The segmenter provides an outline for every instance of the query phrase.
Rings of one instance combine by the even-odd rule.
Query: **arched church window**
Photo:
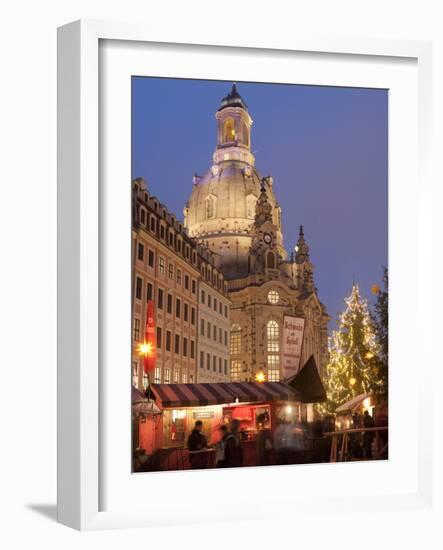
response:
[[[274,320],[270,320],[267,324],[266,330],[267,340],[267,351],[272,353],[273,352],[280,352],[279,324]]]
[[[205,203],[205,209],[206,219],[210,219],[215,217],[215,198],[212,196],[210,196],[206,198]]]
[[[268,302],[273,305],[278,304],[279,300],[279,293],[275,290],[270,290],[268,293]]]
[[[273,252],[269,251],[267,254],[267,267],[270,269],[275,269],[275,256]]]
[[[230,351],[231,355],[237,355],[241,353],[241,344],[242,330],[240,324],[234,324],[231,326],[230,345]]]
[[[280,343],[279,324],[274,320],[269,320],[266,327],[267,345],[267,361],[268,381],[276,381],[280,380]]]
[[[223,143],[226,143],[235,141],[235,131],[234,120],[231,118],[227,118],[224,123],[223,130]]]

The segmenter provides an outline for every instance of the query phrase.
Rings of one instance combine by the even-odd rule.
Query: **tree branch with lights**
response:
[[[339,329],[333,332],[329,342],[330,354],[330,359],[325,372],[325,382],[327,397],[327,402],[319,407],[322,414],[334,413],[338,406],[361,394],[379,392],[383,383],[380,373],[380,362],[379,355],[381,351],[381,347],[377,338],[375,325],[370,313],[367,301],[361,296],[358,285],[354,283],[350,296],[345,299],[346,308],[339,318]]]

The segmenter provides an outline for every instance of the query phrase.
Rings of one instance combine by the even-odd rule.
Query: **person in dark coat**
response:
[[[220,439],[216,445],[216,467],[221,468],[226,467],[226,455],[225,451],[226,445],[226,440],[228,436],[228,430],[226,425],[221,425],[219,428],[220,435]]]
[[[230,427],[230,431],[225,440],[225,467],[239,467],[243,465],[243,449],[240,440],[239,431],[240,421],[237,419],[232,419]]]
[[[373,458],[372,453],[372,444],[374,437],[374,432],[370,431],[371,432],[364,432],[364,447],[365,455],[366,459],[370,460]],[[363,418],[363,423],[365,428],[371,428],[375,427],[374,420],[367,410],[365,410]]]
[[[207,467],[207,453],[201,453],[197,452],[207,448],[207,440],[205,436],[201,432],[203,425],[201,420],[196,420],[194,428],[188,438],[187,445],[190,452],[190,456],[189,460],[193,469],[198,469]]]

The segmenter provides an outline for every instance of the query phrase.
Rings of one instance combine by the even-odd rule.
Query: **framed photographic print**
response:
[[[431,480],[425,380],[431,375],[421,341],[424,304],[419,295],[430,250],[421,245],[428,218],[426,195],[430,190],[424,153],[429,135],[430,52],[427,43],[303,37],[249,41],[228,37],[196,45],[185,35],[170,37],[142,26],[88,21],[62,26],[59,33],[59,521],[79,529],[139,526],[292,516],[314,510],[326,513],[331,503],[380,509],[429,506]]]

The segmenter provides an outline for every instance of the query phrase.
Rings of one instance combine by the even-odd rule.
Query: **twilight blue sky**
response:
[[[381,282],[382,266],[387,265],[387,129],[388,95],[387,90],[247,83],[237,82],[238,90],[246,102],[253,121],[251,143],[258,169],[262,176],[273,175],[274,191],[281,206],[285,247],[290,253],[297,239],[299,225],[303,223],[315,270],[315,281],[321,299],[333,319],[332,328],[354,281],[358,282],[363,295],[372,300],[370,285]],[[132,83],[132,177],[145,177],[151,192],[182,219],[182,209],[192,189],[192,177],[194,173],[201,175],[209,169],[216,142],[215,113],[222,99],[230,90],[231,82],[169,79],[134,77]]]

